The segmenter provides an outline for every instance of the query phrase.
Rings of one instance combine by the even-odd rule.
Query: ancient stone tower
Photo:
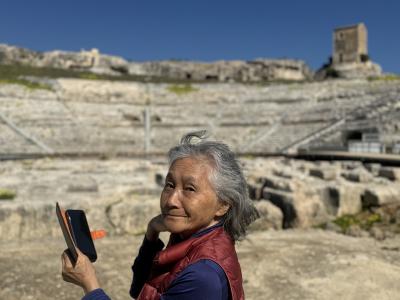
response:
[[[358,23],[360,24],[355,25],[337,28],[334,30],[333,37],[333,52],[332,61],[334,65],[345,63],[355,63],[364,62],[368,60],[367,41],[367,29],[363,23]]]

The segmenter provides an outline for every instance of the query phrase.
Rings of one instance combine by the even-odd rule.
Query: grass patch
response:
[[[343,232],[344,232],[353,225],[359,225],[360,222],[359,221],[355,216],[349,215],[345,215],[334,220],[333,223],[334,223],[340,227]]]
[[[360,214],[354,215],[346,215],[336,218],[333,222],[341,228],[342,232],[346,232],[351,226],[356,225],[365,230],[369,230],[375,223],[379,223],[382,222],[382,218],[380,214],[372,213],[361,212]]]
[[[198,91],[198,89],[193,87],[189,84],[180,85],[176,84],[168,86],[167,90],[178,95],[182,95]]]
[[[90,73],[80,73],[79,76],[79,78],[83,79],[96,80],[103,79],[98,74]]]
[[[400,80],[400,76],[395,74],[391,74],[382,76],[374,77],[368,77],[368,80],[371,81],[393,81]]]
[[[43,83],[34,82],[23,79],[15,78],[11,78],[7,79],[0,79],[0,84],[16,84],[21,85],[31,90],[39,89],[48,90],[52,90],[51,86]]]
[[[0,189],[0,200],[13,200],[16,196],[16,192],[11,190],[5,189]]]
[[[161,77],[142,75],[132,75],[128,74],[114,75],[116,76],[110,75],[97,74],[82,70],[65,69],[45,67],[37,67],[19,64],[0,64],[0,79],[5,83],[10,83],[4,81],[9,80],[14,81],[23,76],[29,76],[43,78],[53,78],[51,79],[64,78],[89,79],[94,80],[124,81],[128,81],[146,83],[168,83],[176,85],[189,84],[190,81],[186,80],[173,79]]]

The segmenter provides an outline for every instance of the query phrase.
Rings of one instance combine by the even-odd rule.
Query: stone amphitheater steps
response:
[[[276,152],[322,129],[334,121],[344,117],[353,118],[369,114],[375,118],[389,113],[393,110],[399,95],[399,84],[382,82],[354,81],[336,81],[317,83],[282,85],[262,87],[253,85],[217,84],[194,85],[196,91],[182,95],[176,95],[168,90],[169,84],[147,84],[67,79],[59,79],[54,86],[54,91],[32,91],[13,85],[0,85],[0,112],[9,118],[20,128],[58,153],[83,152],[135,152],[144,150],[144,134],[143,113],[147,103],[151,103],[152,141],[155,150],[163,152],[186,131],[205,129],[211,130],[214,136],[225,141],[238,151],[251,144],[250,152]],[[0,153],[8,153],[14,149],[14,153],[37,152],[37,150],[2,125],[0,134],[8,137],[0,146]]]

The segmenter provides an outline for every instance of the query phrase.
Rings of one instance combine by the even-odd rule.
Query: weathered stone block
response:
[[[344,172],[340,175],[343,177],[347,180],[350,181],[354,182],[363,183],[369,182],[373,180],[374,176],[370,173],[364,169],[360,168],[356,169],[355,169],[349,172]]]
[[[335,168],[322,168],[324,169],[317,168],[319,169],[315,168],[314,169],[310,169],[309,174],[311,176],[326,180],[332,180],[336,179],[337,173]]]
[[[282,228],[289,228],[294,227],[296,218],[296,211],[293,205],[293,195],[289,193],[275,190],[268,188],[263,188],[263,198],[270,201],[273,204],[281,209],[283,216],[283,223]]]
[[[400,187],[391,185],[383,186],[379,186],[369,186],[366,190],[362,198],[362,204],[364,208],[367,208],[375,206],[381,206],[387,204],[400,203]]]
[[[292,185],[293,181],[284,177],[280,177],[271,175],[267,177],[261,177],[259,180],[264,186],[272,189],[279,190],[287,192],[292,192],[293,190]]]
[[[393,168],[387,167],[383,167],[381,168],[380,168],[378,176],[384,177],[392,181],[400,181],[400,168]]]
[[[258,211],[261,217],[251,224],[249,228],[251,230],[257,230],[278,229],[282,229],[283,219],[283,215],[281,210],[276,206],[269,201],[262,200],[255,203],[255,206]]]
[[[380,170],[382,166],[380,164],[376,163],[367,163],[369,164],[365,164],[365,168],[372,174],[375,176],[378,176],[379,174],[379,170]]]

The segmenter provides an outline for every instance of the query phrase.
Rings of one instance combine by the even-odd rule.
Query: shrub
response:
[[[176,84],[168,86],[168,91],[172,92],[178,95],[187,94],[193,92],[198,91],[198,89],[193,87],[189,84],[180,85]]]
[[[374,77],[368,77],[368,80],[371,81],[391,81],[400,80],[400,76],[395,74],[388,74],[386,75]]]
[[[16,197],[16,193],[14,191],[6,189],[0,189],[0,200],[12,200]]]
[[[382,218],[380,214],[367,212],[368,211],[365,211],[355,215],[346,215],[336,218],[333,222],[337,225],[342,229],[342,232],[346,232],[348,228],[352,226],[353,225],[359,225],[362,229],[367,230],[369,230],[375,223],[379,223],[382,222]]]
[[[326,70],[326,77],[331,78],[337,78],[339,77],[339,73],[333,68],[332,67],[328,67]]]

